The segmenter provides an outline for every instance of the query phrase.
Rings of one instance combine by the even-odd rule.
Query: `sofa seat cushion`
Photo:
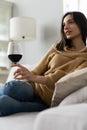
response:
[[[67,106],[69,105],[65,106],[55,107],[44,111],[39,114],[38,115],[36,118],[34,128],[34,130],[87,130],[87,115],[86,117],[87,109],[87,104],[83,104],[85,103],[81,104],[71,105]]]
[[[26,112],[24,113],[19,113],[8,116],[2,117],[0,117],[0,130],[33,130],[34,122],[38,113],[39,112],[34,112],[28,113],[30,112]]]

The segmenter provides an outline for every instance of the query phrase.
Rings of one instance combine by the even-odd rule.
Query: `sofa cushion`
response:
[[[0,117],[0,130],[33,130],[34,124],[36,118],[39,113],[40,112],[21,112],[19,113],[13,114],[8,116],[2,117]]]
[[[87,85],[87,68],[82,68],[84,69],[77,70],[63,77],[58,81],[56,82],[55,87],[54,93],[52,99],[51,106],[54,106],[59,105],[60,102],[66,97],[72,93],[76,91],[81,88],[82,88]]]
[[[74,92],[65,98],[64,99],[59,105],[60,106],[68,105],[82,103],[82,102],[86,103],[87,101],[87,86],[84,87]]]

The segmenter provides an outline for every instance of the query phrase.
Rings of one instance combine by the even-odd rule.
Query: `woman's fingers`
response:
[[[13,64],[10,66],[15,67],[19,67],[17,69],[14,73],[14,78],[16,79],[20,79],[18,80],[24,79],[29,80],[31,76],[31,72],[25,67],[19,64]]]
[[[26,79],[28,74],[28,71],[24,70],[25,69],[18,68],[14,73],[14,78],[19,79]]]

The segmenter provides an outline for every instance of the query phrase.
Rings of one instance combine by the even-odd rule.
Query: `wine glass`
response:
[[[20,61],[23,55],[22,53],[22,49],[20,45],[18,44],[20,43],[10,42],[8,46],[8,49],[7,54],[10,61],[13,61],[11,62],[15,64]]]

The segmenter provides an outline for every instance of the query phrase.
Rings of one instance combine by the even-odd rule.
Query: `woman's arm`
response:
[[[14,78],[17,79],[21,80],[25,80],[29,82],[34,82],[47,85],[46,77],[44,76],[43,76],[46,71],[48,71],[49,67],[49,63],[52,58],[53,54],[55,51],[53,48],[53,44],[52,46],[41,60],[36,66],[33,70],[30,71],[30,70],[23,66],[19,64],[15,64],[11,66],[13,67],[16,66],[19,68],[15,71],[14,76]]]

